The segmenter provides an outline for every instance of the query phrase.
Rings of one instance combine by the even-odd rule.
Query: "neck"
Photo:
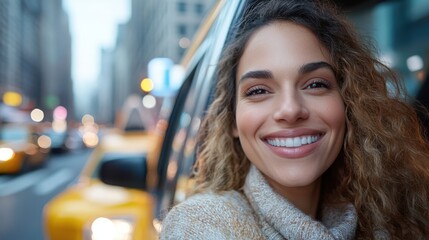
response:
[[[285,186],[278,187],[271,185],[275,191],[284,197],[296,207],[306,214],[310,216],[315,220],[317,218],[317,214],[320,196],[321,181],[320,179],[308,186],[300,187],[283,187]]]

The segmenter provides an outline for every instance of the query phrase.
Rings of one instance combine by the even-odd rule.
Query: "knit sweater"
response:
[[[354,239],[357,222],[357,215],[355,209],[351,204],[338,206],[323,206],[321,221],[315,220],[298,209],[285,198],[273,191],[257,168],[252,166],[246,179],[243,192],[235,191],[229,191],[222,193],[205,193],[194,195],[172,208],[163,221],[163,227],[160,237],[162,239],[281,239],[316,239],[320,240],[335,239]]]

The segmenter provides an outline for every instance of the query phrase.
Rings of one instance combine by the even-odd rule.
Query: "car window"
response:
[[[4,127],[0,129],[0,140],[7,141],[27,141],[29,136],[29,132],[27,128],[19,127]]]
[[[160,204],[165,186],[166,171],[168,164],[164,159],[167,159],[170,153],[174,135],[180,120],[181,114],[180,114],[184,106],[187,94],[189,91],[195,75],[200,65],[201,60],[204,56],[202,54],[199,59],[193,64],[194,68],[191,69],[190,73],[187,73],[184,81],[178,92],[178,93],[175,99],[175,103],[169,117],[168,123],[161,149],[159,157],[158,166],[158,183],[156,188],[153,192],[157,197],[158,201],[155,210],[155,214],[157,218],[160,213]],[[202,47],[199,52],[203,54],[206,44],[202,44]]]
[[[182,85],[176,97],[175,103],[171,112],[169,119],[167,128],[162,145],[158,163],[158,185],[155,191],[158,201],[155,212],[157,219],[160,212],[160,208],[164,191],[166,187],[166,178],[168,162],[164,159],[167,159],[171,151],[171,146],[173,142],[173,138],[175,134],[181,119],[183,120],[181,113],[184,106],[187,94],[195,77],[196,72],[200,65],[198,61],[195,67],[187,76]]]
[[[146,164],[146,155],[142,153],[104,153],[106,154],[102,155],[100,160],[97,164],[95,171],[93,171],[92,177],[95,178],[100,178],[99,173],[100,173],[99,169],[102,164],[108,162],[120,159],[121,161],[134,162],[135,162],[137,167],[139,165],[143,166],[140,168],[144,168]]]
[[[160,212],[158,217],[162,217],[170,206],[184,199],[187,181],[191,175],[192,167],[195,161],[195,155],[196,137],[201,120],[208,105],[208,101],[213,93],[216,67],[228,35],[229,29],[239,7],[241,1],[227,1],[212,27],[206,38],[210,43],[204,58],[199,67],[199,71],[196,72],[194,81],[186,97],[183,107],[179,113],[175,113],[178,115],[176,128],[170,131],[174,132],[172,142],[168,151],[170,153],[159,160],[164,163],[164,174],[160,206]]]

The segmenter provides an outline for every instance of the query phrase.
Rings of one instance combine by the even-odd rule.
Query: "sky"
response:
[[[102,47],[109,48],[114,47],[116,36],[117,24],[128,21],[130,14],[130,0],[63,0],[63,6],[69,17],[70,23],[70,28],[72,39],[72,76],[74,83],[75,92],[88,91],[94,85],[98,77],[100,61],[100,51]],[[84,102],[80,104],[86,105]]]

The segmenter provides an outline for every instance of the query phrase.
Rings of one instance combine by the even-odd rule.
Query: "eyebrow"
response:
[[[327,68],[334,72],[334,68],[328,63],[324,61],[321,61],[317,62],[312,62],[305,64],[300,67],[299,72],[300,74],[304,74],[317,70],[321,68]]]
[[[241,82],[246,79],[252,78],[257,79],[266,79],[273,78],[273,75],[271,71],[265,70],[254,70],[256,71],[251,71],[247,72],[243,75],[241,77],[239,81],[240,82]]]
[[[319,69],[322,68],[327,68],[334,72],[333,66],[328,63],[323,61],[318,61],[320,62],[313,62],[307,63],[301,66],[298,71],[300,75],[306,74]],[[243,80],[251,78],[256,79],[267,79],[274,78],[272,72],[268,70],[254,70],[256,71],[251,71],[247,72],[243,75],[240,77],[239,82],[242,82]]]

